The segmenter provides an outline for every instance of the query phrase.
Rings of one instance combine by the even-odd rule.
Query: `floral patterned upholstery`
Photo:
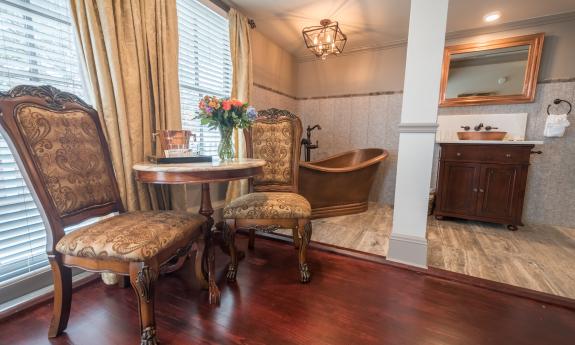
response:
[[[90,115],[82,111],[74,111],[58,112],[35,106],[24,106],[18,109],[16,120],[36,165],[39,169],[50,196],[61,217],[94,206],[115,202],[113,181],[110,177],[104,158],[104,154],[98,134],[96,125]]]
[[[311,214],[311,207],[308,201],[302,196],[296,193],[282,192],[257,192],[244,195],[235,199],[224,208],[224,218],[231,219],[290,219],[309,218]]]
[[[293,177],[292,175],[294,130],[291,122],[286,120],[273,123],[261,122],[257,121],[252,124],[252,136],[253,158],[266,160],[266,164],[263,168],[263,174],[254,177],[254,184],[282,184],[291,185]]]
[[[126,261],[143,261],[152,257],[179,241],[186,238],[192,239],[201,234],[201,226],[206,218],[202,216],[188,213],[172,211],[137,211],[118,215],[84,227],[66,235],[57,243],[56,250],[63,254],[82,257],[94,257],[111,258]]]

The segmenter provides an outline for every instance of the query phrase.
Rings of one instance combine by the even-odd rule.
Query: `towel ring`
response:
[[[572,104],[568,101],[561,99],[555,99],[553,102],[553,104],[558,105],[559,104],[563,102],[568,104],[569,108],[567,114],[570,114],[572,109]],[[550,109],[552,105],[552,104],[549,104],[547,108],[547,114],[550,115]]]

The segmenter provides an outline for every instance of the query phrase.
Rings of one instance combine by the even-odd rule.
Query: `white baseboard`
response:
[[[392,234],[390,236],[388,253],[386,257],[388,260],[423,268],[427,268],[427,239],[419,237],[400,234]]]

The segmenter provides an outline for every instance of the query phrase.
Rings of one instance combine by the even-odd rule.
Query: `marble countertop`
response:
[[[523,141],[517,140],[519,141],[505,140],[443,140],[441,141],[437,141],[438,144],[446,143],[455,144],[496,144],[519,145],[541,145],[545,143],[542,141],[525,140]]]
[[[189,163],[167,164],[159,164],[148,162],[141,162],[133,165],[133,169],[137,171],[164,172],[189,172],[212,171],[217,171],[236,170],[254,168],[264,166],[267,161],[260,159],[241,158],[230,160],[222,161],[215,159],[211,162]]]

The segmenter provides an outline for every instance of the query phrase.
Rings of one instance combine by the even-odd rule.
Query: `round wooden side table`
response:
[[[212,216],[214,212],[210,196],[210,183],[236,180],[249,178],[262,173],[266,160],[241,158],[223,161],[216,160],[212,162],[198,163],[162,164],[146,162],[135,164],[133,168],[136,180],[143,183],[160,184],[201,184],[201,205],[198,212],[206,218],[203,231],[204,235],[204,245],[199,247],[197,251],[195,269],[197,278],[201,281],[203,286],[209,288],[209,303],[219,304],[220,298],[220,292],[215,282],[215,249],[212,229],[214,222]],[[183,264],[185,257],[184,255],[176,266]]]

